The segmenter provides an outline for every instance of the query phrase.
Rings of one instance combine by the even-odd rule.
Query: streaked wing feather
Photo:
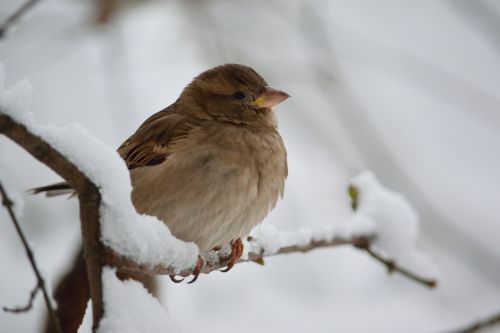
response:
[[[131,137],[126,140],[118,149],[118,152],[125,161],[129,169],[140,167],[156,165],[162,163],[168,158],[169,150],[169,146],[175,139],[184,135],[196,124],[197,119],[182,113],[176,112],[176,105],[174,104],[166,109],[155,114],[148,118]]]

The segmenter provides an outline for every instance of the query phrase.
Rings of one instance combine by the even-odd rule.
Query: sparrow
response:
[[[287,152],[278,130],[276,117],[272,108],[289,97],[287,93],[269,87],[266,81],[252,68],[238,64],[226,64],[207,70],[196,77],[184,89],[178,99],[171,105],[149,117],[118,149],[130,172],[132,187],[131,199],[138,213],[156,216],[168,226],[174,236],[184,241],[196,243],[201,252],[220,249],[225,244],[231,244],[231,252],[226,271],[230,269],[242,255],[243,247],[241,239],[247,236],[254,227],[262,222],[283,195],[285,180],[287,176]],[[45,192],[50,196],[63,193],[71,188],[65,182],[35,189],[34,193]],[[194,273],[196,279],[204,262],[199,262]]]

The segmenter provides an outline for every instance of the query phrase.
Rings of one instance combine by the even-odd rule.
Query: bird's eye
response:
[[[241,91],[237,91],[233,93],[233,97],[236,99],[239,99],[240,100],[245,98],[245,93]]]

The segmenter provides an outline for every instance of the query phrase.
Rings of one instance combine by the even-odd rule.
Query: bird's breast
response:
[[[196,242],[203,251],[247,235],[254,226],[263,220],[283,193],[287,171],[286,160],[286,151],[281,138],[275,128],[254,130],[239,126],[226,125],[210,127],[197,130],[175,143],[172,152],[163,164],[132,171],[133,193],[133,201],[140,212],[156,216],[165,221],[174,235],[183,240]]]

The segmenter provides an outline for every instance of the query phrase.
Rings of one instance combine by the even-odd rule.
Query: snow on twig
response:
[[[337,237],[325,239],[310,239],[305,243],[284,246],[276,249],[272,252],[266,253],[265,246],[261,244],[258,238],[250,237],[248,241],[250,250],[245,258],[241,258],[237,263],[252,262],[263,265],[266,257],[285,254],[300,253],[305,253],[317,249],[335,247],[345,245],[350,245],[366,252],[377,261],[381,263],[387,267],[389,273],[397,272],[413,281],[428,287],[433,288],[437,286],[437,282],[435,279],[424,277],[419,274],[401,266],[394,261],[385,257],[372,248],[372,244],[376,239],[375,235],[367,233],[348,237]],[[119,255],[108,249],[106,252],[106,263],[124,272],[148,275],[177,275],[185,277],[193,274],[194,266],[194,262],[192,268],[179,271],[173,267],[166,265],[150,265],[138,263],[125,257]],[[229,258],[226,252],[220,251],[210,251],[202,255],[205,264],[200,272],[207,274],[226,267]],[[275,230],[275,233],[291,234]]]

